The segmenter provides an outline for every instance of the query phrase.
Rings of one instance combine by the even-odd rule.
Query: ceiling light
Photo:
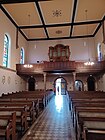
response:
[[[89,61],[85,62],[84,65],[87,65],[85,66],[90,65],[92,65],[90,66],[94,65],[94,63],[92,60],[91,62],[89,58]]]
[[[25,64],[24,67],[27,68],[32,68],[34,66],[30,64]]]

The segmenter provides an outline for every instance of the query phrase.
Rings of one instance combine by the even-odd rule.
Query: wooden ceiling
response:
[[[101,26],[103,20],[105,20],[105,0],[0,0],[0,7],[1,9],[19,30],[24,37],[25,37],[27,41],[42,40],[67,39],[76,38],[90,37],[94,37]]]

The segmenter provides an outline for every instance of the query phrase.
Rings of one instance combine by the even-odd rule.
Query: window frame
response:
[[[9,49],[10,45],[9,47],[10,43],[10,40],[8,35],[6,34],[4,34],[4,43],[3,56],[3,65],[4,67],[8,67],[9,65],[9,59],[8,61],[9,57]]]

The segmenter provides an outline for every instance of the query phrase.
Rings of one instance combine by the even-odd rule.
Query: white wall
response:
[[[103,42],[103,29],[101,25],[101,27],[97,33],[95,37],[95,41],[96,53],[95,51],[97,57],[98,55],[97,50],[98,44],[101,44],[102,55],[104,59],[105,60],[104,56],[105,58],[105,44],[101,43]],[[97,84],[96,82],[97,86],[97,90],[104,91],[105,91],[105,74],[101,75],[103,74],[101,74],[97,76]]]
[[[70,56],[70,60],[81,61],[87,61],[90,56],[92,60],[94,60],[96,56],[95,57],[95,53],[94,48],[95,50],[94,43],[94,38],[89,38],[89,45],[88,43],[89,47],[89,54],[88,51],[88,47],[86,46],[84,46],[84,39],[73,39],[57,41],[34,41],[29,43],[28,52],[26,60],[27,63],[36,63],[38,61],[49,61],[48,53],[50,45],[51,46],[55,46],[56,44],[60,44],[60,43],[65,45],[69,45],[70,47],[71,54]]]
[[[88,61],[86,60],[90,58],[89,57],[93,60],[96,58],[97,54],[97,45],[98,43],[102,43],[103,38],[102,33],[102,28],[99,30],[95,38],[95,42],[94,43],[94,38],[89,38],[89,45],[88,43],[89,49],[89,53],[88,51],[88,47],[86,46],[84,46],[84,41],[86,41],[86,39],[71,39],[65,40],[39,41],[35,41],[28,43],[20,33],[19,34],[19,42],[18,40],[19,47],[20,48],[16,49],[16,28],[11,22],[4,14],[0,9],[0,17],[2,17],[0,20],[0,65],[1,67],[2,65],[3,57],[2,59],[3,54],[4,42],[4,34],[7,33],[10,35],[11,41],[11,53],[10,62],[11,64],[9,69],[16,70],[16,64],[19,63],[20,63],[20,51],[21,47],[23,47],[25,51],[25,63],[35,63],[38,61],[49,61],[48,53],[49,47],[50,46],[55,46],[56,44],[60,44],[69,45],[70,47],[71,54],[70,56],[70,60],[81,61]],[[15,91],[24,90],[26,89],[25,84],[25,80],[22,80],[18,75],[17,77],[16,72],[11,71],[4,69],[3,70],[0,66],[0,87],[1,87],[0,91],[0,95],[2,92],[11,92]],[[69,90],[73,90],[73,82],[72,76],[65,76],[65,77],[67,80],[67,87]],[[37,89],[43,89],[44,87],[43,80],[43,76],[39,78],[37,78]],[[47,89],[52,88],[53,88],[53,83],[54,79],[58,76],[54,76],[53,78],[51,77],[47,79]],[[105,90],[102,84],[99,84],[99,89],[101,89]],[[6,80],[4,84],[3,85],[2,78],[4,75]],[[81,79],[85,82],[85,89],[87,88],[86,85],[86,78],[83,78],[85,79]],[[11,81],[8,85],[8,77],[10,77]],[[105,75],[103,78],[103,81],[105,81]],[[24,84],[19,84],[22,83]]]
[[[5,93],[12,92],[25,90],[26,84],[25,80],[18,76],[15,71],[8,70],[6,69],[0,68],[0,95],[1,97],[2,93]]]
[[[101,44],[101,48],[102,54],[103,59],[105,59],[105,44],[101,43],[103,42],[103,30],[102,25],[95,37],[95,41],[96,51],[96,57],[97,55],[97,50],[98,44]]]
[[[105,93],[105,74],[100,74],[102,75],[98,75],[97,78],[97,89],[101,91],[104,91]]]
[[[11,46],[10,62],[10,66],[9,68],[13,70],[16,70],[16,64],[19,63],[20,63],[20,51],[21,47],[23,47],[26,53],[27,42],[21,34],[19,32],[19,40],[18,45],[19,43],[19,47],[20,48],[16,49],[16,28],[11,22],[0,9],[0,18],[1,16],[0,21],[0,96],[2,93],[13,92],[23,90],[25,90],[25,80],[24,80],[21,78],[16,74],[16,71],[12,71],[8,69],[4,69],[2,66],[3,61],[3,57],[4,41],[4,34],[7,33],[9,35],[11,43],[10,48]],[[3,82],[3,78],[5,77],[5,82]],[[10,79],[9,81],[11,82],[8,82],[8,80],[9,78]]]
[[[3,57],[4,41],[4,34],[6,33],[10,36],[11,42],[11,46],[10,44],[11,49],[10,62],[10,68],[15,70],[16,68],[16,63],[20,63],[20,49],[22,46],[24,49],[26,53],[27,42],[21,34],[19,32],[19,42],[18,40],[19,47],[17,50],[16,47],[16,28],[11,22],[0,9],[0,17],[2,17],[0,20],[0,65],[2,66]]]
[[[60,78],[60,76],[58,75],[47,75],[46,82],[46,89],[54,89],[54,81],[58,78]],[[61,77],[63,77],[67,82],[67,90],[72,91],[73,91],[73,83],[74,85],[73,80],[73,74],[71,73],[72,74],[65,75],[61,75]],[[44,79],[43,75],[39,76],[35,76],[36,84],[34,85],[36,85],[35,89],[44,89]],[[84,90],[87,90],[87,80],[88,76],[77,76],[76,74],[76,80],[81,80],[83,82],[84,86]],[[27,91],[28,89],[28,83],[27,85]]]

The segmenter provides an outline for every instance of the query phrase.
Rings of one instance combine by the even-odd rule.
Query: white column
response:
[[[75,84],[76,76],[76,72],[73,72],[73,89],[75,92]]]
[[[46,91],[46,78],[47,74],[46,73],[42,74],[44,75],[44,91]]]

